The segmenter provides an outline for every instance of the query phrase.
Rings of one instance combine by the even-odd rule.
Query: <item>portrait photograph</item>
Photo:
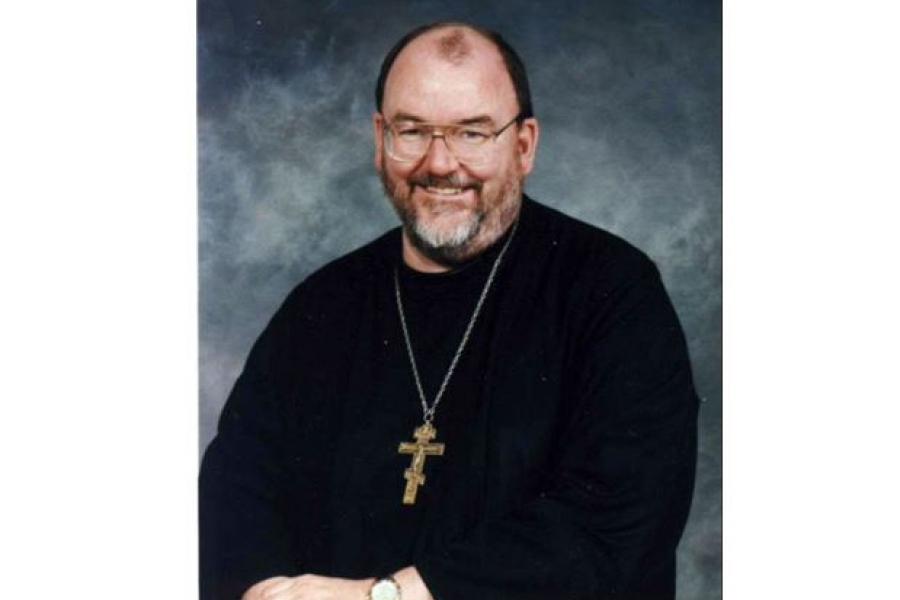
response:
[[[429,568],[429,578],[447,598],[464,591],[487,597],[548,597],[557,576],[572,580],[572,597],[593,598],[618,586],[647,598],[721,598],[721,5],[717,2],[491,2],[445,3],[201,0],[198,5],[198,79],[200,450],[207,455],[201,487],[201,578],[207,578],[204,598],[227,597],[232,570],[237,587],[246,588],[256,573],[294,577],[307,573],[363,579],[387,576],[403,566],[390,557],[430,552],[418,531],[443,511],[460,512],[445,537],[476,540],[458,555]],[[308,488],[291,497],[299,512],[312,512],[323,530],[307,537],[308,568],[273,551],[271,569],[217,546],[289,543],[254,540],[251,524],[241,527],[219,496],[233,497],[246,486],[274,487],[239,472],[248,454],[267,452],[244,436],[315,436],[318,451],[288,443],[296,470],[282,476],[305,479]],[[434,35],[445,64],[467,66],[487,32],[498,34],[523,63],[531,104],[523,113],[520,77],[495,73],[515,95],[520,111],[490,106],[499,93],[482,80],[469,80],[487,90],[470,109],[455,88],[429,101],[415,77],[437,78],[442,71],[411,58],[421,71],[408,83],[383,61],[410,32],[395,61]],[[493,227],[498,231],[470,254],[432,254],[415,241],[426,260],[394,271],[397,297],[408,286],[411,306],[394,305],[390,267],[352,265],[374,254],[400,257],[399,226],[419,227],[406,211],[420,194],[432,212],[476,196],[484,212],[476,243]],[[575,443],[580,487],[605,486],[592,508],[571,492],[538,520],[583,519],[569,514],[575,508],[623,516],[594,524],[595,547],[562,530],[552,534],[523,527],[518,542],[498,534],[497,548],[481,528],[520,510],[553,486],[556,457],[566,443]],[[454,462],[449,439],[446,456],[421,458],[423,484],[407,486],[409,458],[392,446],[413,442],[416,410],[437,428],[437,443],[446,429],[474,428],[489,441],[463,440],[479,452]],[[495,190],[485,145],[474,149],[466,136],[483,136],[496,148],[531,122],[537,122],[527,170],[515,192]],[[446,584],[481,553],[510,552],[536,572],[533,577],[501,564],[487,583],[481,573]],[[585,378],[598,379],[590,395],[618,395],[648,414],[626,416],[603,404],[577,410],[567,404]],[[493,484],[503,492],[445,493],[460,506],[400,507],[402,502],[435,503],[440,478],[465,478],[473,490],[492,485],[491,467],[511,473]],[[497,256],[517,233],[519,243],[542,255],[558,244],[573,246],[548,265],[514,249],[506,259],[522,263],[522,283],[504,278]],[[504,337],[502,316],[472,315],[478,291],[486,293],[485,309],[506,314],[537,303],[539,311],[514,325],[548,333]],[[419,127],[480,117],[493,118],[475,130],[436,131],[418,148]],[[505,202],[504,195],[524,198],[515,233],[490,212],[490,204]],[[655,412],[689,411],[692,431],[664,436],[654,430],[676,427]],[[609,411],[567,434],[563,424],[572,410]],[[266,402],[295,404],[297,410],[257,420],[247,415]],[[613,530],[655,528],[662,541],[632,543]],[[554,327],[597,328],[596,339],[568,352],[582,331],[556,335]],[[640,484],[601,471],[605,460],[639,472]],[[465,283],[457,285],[417,276],[436,264]],[[488,379],[494,360],[509,366],[508,391]],[[397,492],[358,499],[368,477]],[[668,497],[655,505],[627,488],[642,485]],[[395,420],[384,440],[359,425]],[[411,123],[387,114],[381,103],[395,98]],[[339,280],[372,278],[373,296]],[[623,292],[651,277],[659,290]],[[642,322],[617,334],[612,321],[630,319]],[[594,351],[617,356],[578,367]],[[603,441],[631,435],[646,447]],[[544,575],[562,560],[571,571]],[[315,322],[313,331],[294,327],[297,319]],[[259,535],[276,526],[264,515]],[[492,436],[512,436],[495,450]],[[607,383],[631,368],[631,379]],[[373,546],[349,553],[341,545]],[[533,381],[560,392],[533,390]],[[598,238],[565,242],[566,235]],[[543,543],[542,536],[572,538]],[[299,421],[295,430],[279,419]]]

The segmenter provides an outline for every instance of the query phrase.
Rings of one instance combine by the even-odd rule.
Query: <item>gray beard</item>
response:
[[[501,189],[502,200],[496,208],[498,218],[489,220],[485,212],[479,212],[450,231],[439,231],[428,227],[419,220],[407,197],[398,198],[397,192],[388,179],[386,174],[382,171],[380,177],[384,191],[393,206],[412,245],[425,256],[438,263],[451,267],[456,267],[470,261],[502,236],[517,214],[521,197],[521,187],[517,181],[509,182]],[[499,229],[486,241],[477,239],[486,227],[491,227]],[[409,196],[411,196],[414,188],[410,187]]]
[[[418,218],[414,207],[410,205],[408,197],[398,198],[397,193],[385,174],[381,174],[381,179],[384,191],[400,220],[407,237],[415,248],[428,258],[440,264],[451,266],[457,266],[467,261],[469,257],[469,246],[480,231],[485,216],[481,211],[449,231],[441,231],[428,227]],[[411,186],[409,194],[411,197],[413,189]]]
[[[429,227],[422,221],[411,218],[405,224],[410,234],[424,246],[436,249],[446,247],[450,248],[463,246],[472,240],[477,234],[484,219],[483,213],[477,213],[449,231]]]
[[[421,220],[417,219],[412,210],[404,210],[401,218],[404,228],[412,244],[421,252],[433,260],[445,264],[458,264],[465,261],[469,246],[481,230],[481,226],[484,220],[484,214],[480,212],[472,216],[449,231],[443,231],[436,228],[430,228]]]

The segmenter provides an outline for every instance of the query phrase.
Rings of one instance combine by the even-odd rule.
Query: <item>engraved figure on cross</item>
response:
[[[414,430],[415,442],[401,442],[397,451],[402,454],[412,454],[411,466],[404,471],[404,477],[407,481],[403,497],[403,504],[410,505],[415,503],[418,487],[424,485],[426,478],[423,472],[426,456],[441,456],[444,452],[444,443],[431,443],[436,436],[436,430],[431,424],[427,422]]]

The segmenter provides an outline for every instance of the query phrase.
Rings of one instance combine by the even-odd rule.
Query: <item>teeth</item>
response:
[[[456,195],[462,193],[462,188],[447,188],[429,187],[426,188],[428,192],[441,195]]]

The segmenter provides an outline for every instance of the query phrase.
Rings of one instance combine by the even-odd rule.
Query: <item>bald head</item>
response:
[[[524,65],[516,52],[498,33],[467,24],[455,22],[439,22],[422,26],[409,32],[392,47],[382,63],[376,87],[376,108],[380,113],[383,108],[384,96],[389,76],[397,60],[407,47],[416,46],[418,51],[429,50],[437,57],[451,65],[460,65],[469,60],[477,53],[491,53],[501,60],[502,70],[507,74],[514,92],[521,120],[533,116],[533,109],[527,76]]]
[[[414,39],[398,54],[385,82],[382,112],[388,120],[393,120],[397,114],[413,115],[421,120],[430,120],[439,115],[457,121],[497,113],[494,117],[508,120],[517,116],[519,111],[513,83],[507,72],[501,55],[494,44],[476,32],[462,27],[447,27],[432,30]],[[494,122],[498,127],[504,123]]]

